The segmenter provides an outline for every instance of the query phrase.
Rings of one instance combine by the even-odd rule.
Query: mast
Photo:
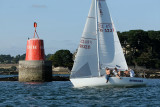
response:
[[[100,70],[100,62],[99,49],[99,39],[98,26],[98,15],[97,4],[98,0],[95,0],[95,11],[96,25],[96,31],[97,45],[97,52],[98,66],[98,71],[100,77],[101,68]]]

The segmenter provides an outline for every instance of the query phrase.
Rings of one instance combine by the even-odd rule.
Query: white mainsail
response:
[[[111,64],[110,62],[110,66],[113,66],[118,68],[122,70],[128,70],[128,68],[125,57],[124,56],[122,48],[118,37],[116,29],[115,29],[113,21],[112,20],[112,24],[114,29],[113,35],[114,33],[114,43],[115,47],[114,60],[113,60]]]
[[[111,68],[116,67],[119,69],[124,70],[128,69],[124,56],[121,45],[120,44],[117,33],[112,20],[105,0],[96,0],[98,1],[97,6],[98,11],[98,22],[99,40],[99,48],[100,62],[101,68],[107,67]]]
[[[98,64],[100,64],[100,68],[104,69],[103,68],[107,67],[111,68],[116,67],[123,70],[128,69],[124,56],[121,45],[120,44],[117,33],[112,20],[106,3],[105,0],[96,0],[96,4],[95,5],[95,0],[92,0],[91,8],[90,9],[87,20],[82,36],[76,57],[74,63],[72,70],[71,77],[71,78],[88,77],[98,76]],[[104,74],[104,70],[101,70],[101,74]],[[98,23],[98,25],[96,28],[96,24]],[[97,34],[96,32],[97,29]],[[98,50],[98,55],[97,53]],[[96,56],[99,55],[98,57]],[[99,57],[99,61],[98,59]]]
[[[96,30],[96,26],[95,9],[95,4],[94,0],[92,0],[92,2],[88,16],[84,30],[81,38],[79,47],[76,56],[72,70],[71,77],[72,78],[81,77],[85,77],[98,76],[98,72],[97,71],[98,67],[97,54],[97,47]]]

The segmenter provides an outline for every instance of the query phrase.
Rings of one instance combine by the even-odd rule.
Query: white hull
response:
[[[71,78],[70,80],[74,86],[75,87],[86,87],[101,86],[121,86],[128,87],[126,86],[130,87],[137,86],[142,86],[146,85],[147,81],[145,78],[128,77],[121,77],[121,79],[120,79],[116,77],[110,77],[108,83],[106,83],[106,79],[105,76],[101,76],[103,77],[98,77],[82,78]]]

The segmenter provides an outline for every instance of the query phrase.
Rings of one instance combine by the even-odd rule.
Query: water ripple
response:
[[[0,96],[1,94],[0,101],[0,107],[6,106],[15,107],[25,107],[23,106],[32,107],[42,107],[40,106],[47,107],[61,106],[76,107],[89,106],[94,107],[105,106],[116,106],[114,107],[121,106],[125,107],[132,106],[160,106],[160,101],[159,103],[160,95],[159,97],[160,89],[160,80],[150,80],[151,84],[145,87],[126,88],[118,87],[120,88],[112,87],[109,88],[105,87],[92,87],[78,88],[74,88],[70,82],[65,82],[61,81],[57,82],[36,83],[30,83],[8,82],[0,82]]]

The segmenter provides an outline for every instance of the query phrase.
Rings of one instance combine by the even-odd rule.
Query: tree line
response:
[[[123,49],[126,60],[128,65],[134,66],[138,65],[139,66],[145,66],[146,68],[150,68],[159,69],[160,67],[160,48],[159,50],[160,44],[160,31],[152,31],[134,30],[129,30],[131,31],[123,32],[118,32],[118,35]],[[48,54],[45,59],[48,60],[52,61],[54,66],[56,67],[60,66],[65,67],[69,67],[67,68],[71,69],[73,65],[74,54],[72,53],[68,50],[58,50],[58,51],[52,54]],[[18,55],[14,57],[10,55],[0,55],[0,63],[2,64],[4,63],[8,64],[13,63],[18,63],[19,60],[24,60],[25,58],[25,54],[21,55]]]
[[[19,60],[24,60],[25,58],[25,54],[21,55],[18,55],[14,57],[15,56],[7,55],[0,55],[0,64],[15,64],[19,62]]]
[[[0,57],[0,64],[16,64],[20,61],[18,60],[25,60],[26,54],[18,55],[14,56],[1,54]],[[45,56],[46,59],[50,59],[48,58],[53,54],[49,54]]]
[[[128,65],[132,65],[145,66],[147,68],[152,68],[156,69],[160,68],[160,48],[159,50],[160,44],[160,31],[151,31],[135,30],[131,30],[127,32],[118,32],[119,38],[122,46],[124,50],[124,52]]]

